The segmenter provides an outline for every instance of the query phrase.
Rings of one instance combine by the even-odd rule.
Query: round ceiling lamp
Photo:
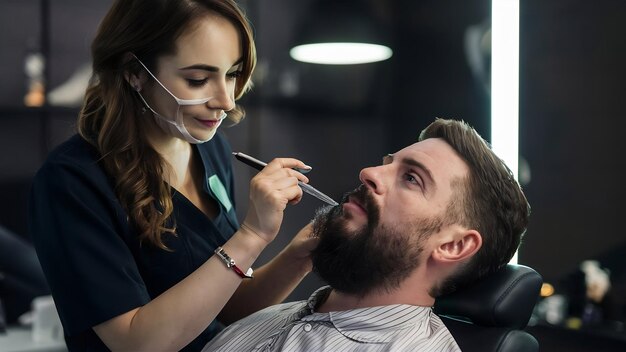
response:
[[[358,64],[382,61],[391,57],[393,53],[391,49],[384,45],[368,43],[350,42],[327,42],[325,43],[317,43],[297,45],[290,50],[290,56],[297,61],[320,64],[331,64],[335,65]]]
[[[383,61],[389,59],[393,54],[392,49],[387,45],[386,32],[373,16],[367,13],[364,4],[353,1],[320,1],[314,4],[314,8],[305,19],[293,45],[289,52],[290,56],[295,60],[308,63],[332,65],[341,65],[360,64]]]

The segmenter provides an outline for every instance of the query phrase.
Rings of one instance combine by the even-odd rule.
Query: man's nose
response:
[[[361,182],[375,194],[380,194],[384,193],[386,189],[384,181],[384,175],[386,169],[384,165],[372,167],[362,169],[359,176]]]

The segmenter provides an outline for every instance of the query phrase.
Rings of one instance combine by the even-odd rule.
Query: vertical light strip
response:
[[[492,0],[492,29],[491,96],[491,141],[494,152],[502,158],[517,178],[518,174],[519,142],[518,124],[519,120],[519,0]],[[517,252],[511,260],[512,265],[517,263]]]

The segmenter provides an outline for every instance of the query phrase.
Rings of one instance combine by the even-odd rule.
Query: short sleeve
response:
[[[43,269],[47,279],[67,335],[77,334],[121,314],[148,303],[150,298],[131,251],[126,241],[129,230],[125,214],[117,200],[105,174],[94,159],[90,161],[64,154],[48,160],[34,178],[29,206],[29,228]]]

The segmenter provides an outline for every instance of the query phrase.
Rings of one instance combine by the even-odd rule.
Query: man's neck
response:
[[[384,290],[375,290],[363,296],[354,295],[343,293],[333,289],[328,296],[326,300],[318,305],[314,311],[318,312],[343,311],[347,310],[372,307],[399,304],[430,307],[434,305],[435,299],[429,295],[427,287],[418,287],[421,285],[414,285],[410,286],[406,280],[400,287],[392,291],[388,292]]]

